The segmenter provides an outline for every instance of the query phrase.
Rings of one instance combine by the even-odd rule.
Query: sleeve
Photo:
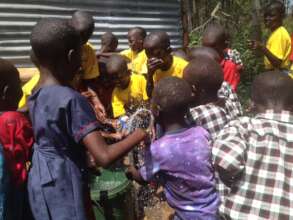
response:
[[[115,88],[112,95],[112,98],[111,103],[112,107],[113,117],[116,118],[120,116],[125,114],[126,113],[124,108],[124,104],[120,98],[119,97],[118,92]]]
[[[225,81],[224,81],[221,87],[218,91],[218,97],[227,100],[226,103],[226,107],[229,113],[232,118],[239,117],[243,115],[243,111],[242,106],[240,102],[236,92],[234,92],[229,84]]]
[[[96,56],[95,51],[90,45],[86,45],[82,52],[83,53],[85,53],[81,56],[83,57],[82,62],[82,67],[84,72],[83,79],[92,79],[96,78],[100,75],[99,68]]]
[[[158,158],[159,157],[155,157],[151,150],[153,146],[152,144],[146,151],[145,160],[145,164],[139,170],[139,172],[144,181],[148,181],[147,182],[156,180],[156,175],[160,170],[160,162]]]
[[[80,95],[71,100],[68,105],[66,110],[67,112],[66,114],[67,118],[67,128],[71,136],[72,136],[76,143],[78,143],[88,134],[100,128],[100,125],[96,118],[93,108],[90,105],[86,98]]]
[[[127,57],[130,61],[132,60],[132,56],[131,51],[130,49],[127,49],[122,51],[121,50],[120,55]]]
[[[287,51],[290,50],[291,52],[291,45],[290,38],[288,37],[286,37],[285,33],[281,30],[279,30],[279,32],[275,34],[273,38],[271,39],[270,40],[271,43],[269,49],[271,53],[279,59],[281,60],[285,60],[289,52]]]
[[[232,178],[236,176],[244,170],[246,159],[246,147],[247,149],[245,138],[245,129],[239,125],[235,124],[240,121],[233,121],[229,124],[222,130],[214,141],[212,150],[213,160],[215,167],[219,167],[224,170]]]

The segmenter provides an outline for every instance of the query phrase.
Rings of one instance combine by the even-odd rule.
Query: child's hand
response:
[[[263,47],[262,43],[260,41],[252,40],[248,40],[248,47],[252,50],[261,50]]]
[[[147,65],[148,73],[149,75],[153,75],[156,70],[160,68],[160,67],[163,63],[163,60],[161,59],[154,58],[150,58],[149,60],[148,58]]]

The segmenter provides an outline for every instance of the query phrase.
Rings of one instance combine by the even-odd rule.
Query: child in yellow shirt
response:
[[[76,11],[73,15],[70,21],[72,25],[77,31],[80,34],[82,42],[81,54],[82,64],[81,62],[82,72],[81,79],[79,83],[79,87],[80,92],[87,92],[84,94],[88,97],[96,111],[98,118],[102,119],[106,117],[106,115],[104,107],[101,103],[94,90],[91,88],[97,78],[100,74],[95,52],[93,47],[88,41],[93,32],[94,28],[94,21],[91,15],[84,11]],[[23,86],[23,96],[19,104],[19,108],[25,107],[27,98],[31,95],[32,91],[36,86],[39,80],[39,74],[37,74]],[[33,54],[31,54],[31,59],[34,64],[38,67],[37,60],[35,59]]]
[[[183,59],[179,57],[174,56],[171,54],[172,50],[170,44],[170,39],[169,35],[165,32],[156,32],[149,34],[146,38],[144,42],[144,47],[148,58],[147,65],[147,93],[150,98],[154,85],[163,78],[170,76],[175,76],[181,78],[183,77],[183,69],[187,66],[188,62]]]
[[[264,16],[264,20],[266,27],[270,29],[271,34],[265,46],[261,42],[255,41],[250,41],[250,47],[255,50],[259,50],[264,56],[264,65],[266,70],[271,70],[278,69],[287,74],[288,74],[290,67],[290,63],[289,58],[291,51],[291,40],[290,36],[288,32],[282,24],[283,23],[283,19],[285,15],[285,8],[283,4],[279,1],[274,1],[265,8]]]
[[[146,80],[142,75],[132,74],[131,73],[127,66],[127,62],[122,56],[118,55],[112,55],[107,62],[106,67],[108,73],[115,86],[112,95],[112,105],[113,117],[116,118],[126,114],[125,107],[130,105],[148,100],[148,97],[146,91]]]
[[[128,32],[128,37],[129,47],[131,48],[124,50],[119,53],[128,59],[127,60],[131,63],[130,64],[129,66],[133,73],[138,74],[146,74],[147,72],[146,64],[147,60],[146,53],[145,55],[145,51],[143,48],[143,43],[146,36],[146,32],[144,28],[140,27],[133,27],[135,28],[131,28]]]

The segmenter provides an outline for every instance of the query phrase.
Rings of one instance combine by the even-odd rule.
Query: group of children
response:
[[[128,166],[127,177],[143,184],[153,180],[163,185],[167,202],[175,211],[174,220],[262,219],[293,219],[291,196],[292,192],[293,124],[293,81],[290,77],[290,62],[291,42],[282,23],[285,7],[279,2],[273,2],[265,8],[265,20],[272,33],[266,47],[256,41],[250,41],[251,48],[264,53],[266,72],[258,75],[252,85],[251,101],[254,117],[243,116],[242,108],[236,93],[243,64],[236,52],[228,47],[229,36],[222,26],[215,23],[207,27],[202,38],[202,46],[191,48],[186,56],[176,56],[176,51],[172,51],[168,34],[164,32],[153,32],[148,34],[141,26],[130,29],[128,33],[129,49],[121,52],[117,52],[118,41],[114,34],[107,32],[101,38],[101,50],[96,53],[88,41],[94,30],[94,19],[88,12],[76,11],[70,19],[44,18],[37,23],[31,33],[31,58],[39,72],[22,89],[18,70],[8,61],[0,59],[0,178],[0,219],[71,220],[94,220],[89,190],[89,169],[95,167],[105,167],[124,156],[137,144],[152,134],[154,141],[145,150],[144,165],[138,169],[134,166]],[[108,124],[116,128],[120,118],[131,113],[131,109],[138,107],[142,102],[150,108],[155,120],[155,127],[139,128],[131,133],[104,134],[103,125]],[[115,138],[114,144],[108,145],[104,138]],[[29,117],[24,113],[28,111]]]

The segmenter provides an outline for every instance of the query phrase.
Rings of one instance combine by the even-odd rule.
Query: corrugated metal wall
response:
[[[134,26],[142,26],[149,32],[159,30],[167,31],[171,37],[173,47],[181,47],[182,43],[182,30],[180,10],[180,0],[34,0],[12,0],[8,1],[0,0],[0,57],[6,58],[12,61],[19,66],[24,66],[29,65],[28,53],[30,49],[29,40],[30,33],[36,21],[43,17],[52,17],[69,18],[75,10],[80,9],[91,11],[93,13],[95,21],[95,31],[90,41],[95,45],[97,49],[100,47],[100,37],[105,31],[109,30],[115,33],[119,39],[119,48],[123,49],[127,47],[127,40],[126,36],[128,29]]]

